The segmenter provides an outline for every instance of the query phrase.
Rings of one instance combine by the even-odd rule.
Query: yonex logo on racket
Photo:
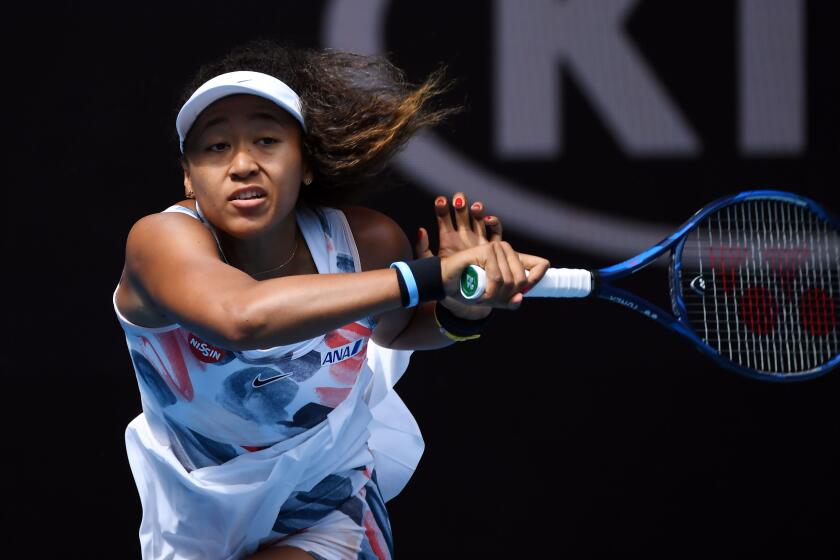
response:
[[[705,296],[706,286],[706,282],[702,276],[697,276],[690,282],[690,286],[693,291],[702,297]]]

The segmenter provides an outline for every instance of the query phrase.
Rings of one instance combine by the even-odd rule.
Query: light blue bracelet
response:
[[[396,268],[401,274],[409,294],[409,305],[406,307],[415,307],[419,302],[419,291],[415,279],[411,270],[407,263],[400,261],[398,261],[391,264],[389,268]]]

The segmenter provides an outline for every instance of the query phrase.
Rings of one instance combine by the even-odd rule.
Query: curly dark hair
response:
[[[274,76],[289,85],[301,98],[303,115],[308,129],[302,140],[303,155],[314,168],[314,183],[301,191],[301,197],[308,203],[316,205],[339,206],[360,201],[383,186],[380,180],[389,161],[421,127],[437,125],[449,116],[461,111],[463,107],[432,107],[432,101],[451,88],[454,82],[444,80],[445,66],[433,71],[423,83],[415,86],[406,81],[405,73],[383,56],[364,55],[332,49],[321,50],[284,45],[271,39],[260,38],[235,48],[219,60],[202,66],[183,92],[176,112],[202,83],[220,74],[241,70],[256,71]]]

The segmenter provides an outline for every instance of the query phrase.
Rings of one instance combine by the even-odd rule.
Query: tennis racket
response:
[[[840,335],[837,322],[840,310],[840,222],[813,201],[796,194],[778,191],[751,191],[720,199],[697,212],[671,236],[629,260],[598,270],[552,268],[524,297],[583,298],[597,296],[633,310],[690,339],[701,351],[725,367],[752,378],[776,381],[799,381],[822,375],[840,363]],[[671,253],[669,276],[672,314],[636,295],[614,286],[614,282],[640,271],[670,249]],[[486,286],[486,276],[482,268],[471,265],[461,275],[461,294],[468,299],[480,298]]]

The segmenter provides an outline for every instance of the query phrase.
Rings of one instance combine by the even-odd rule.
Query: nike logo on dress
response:
[[[276,381],[282,379],[286,378],[292,375],[291,373],[284,373],[279,375],[270,377],[266,379],[262,379],[260,374],[253,380],[252,385],[255,388],[259,388],[266,385]]]

